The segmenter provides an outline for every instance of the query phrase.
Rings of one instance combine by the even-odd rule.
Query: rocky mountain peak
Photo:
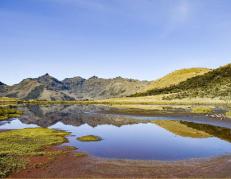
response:
[[[66,90],[67,88],[62,82],[55,78],[51,76],[47,73],[46,74],[35,79],[38,82],[45,86],[50,90]]]
[[[99,78],[97,76],[93,76],[88,79],[90,80],[95,80]]]
[[[37,78],[38,79],[55,79],[55,78],[51,76],[47,73]]]
[[[0,81],[0,85],[3,86],[5,86],[5,84]]]

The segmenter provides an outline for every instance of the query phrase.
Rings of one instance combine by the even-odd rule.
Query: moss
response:
[[[79,152],[74,155],[77,157],[86,157],[88,155],[85,153]]]
[[[85,136],[79,137],[76,139],[82,142],[94,142],[103,140],[101,137],[92,135],[89,135]]]
[[[11,173],[16,171],[26,165],[27,161],[26,160],[27,157],[37,155],[47,155],[45,154],[51,155],[51,152],[45,152],[45,147],[58,144],[65,142],[65,136],[69,134],[66,132],[49,129],[41,128],[34,128],[32,129],[27,129],[13,130],[4,132],[0,132],[0,178],[8,176]]]
[[[64,146],[64,149],[72,151],[73,150],[78,150],[78,148],[73,146]]]
[[[213,109],[209,107],[196,107],[192,108],[192,113],[205,114],[212,113],[213,111]]]

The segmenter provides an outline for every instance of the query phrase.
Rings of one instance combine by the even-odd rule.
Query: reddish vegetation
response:
[[[73,178],[77,177],[100,178],[125,178],[138,177],[142,178],[159,177],[163,177],[167,178],[172,177],[217,177],[221,178],[226,177],[231,177],[231,156],[228,156],[211,159],[197,160],[170,162],[146,161],[138,161],[116,160],[111,160],[101,159],[93,157],[76,157],[74,152],[67,152],[59,155],[52,159],[48,159],[47,157],[33,157],[31,160],[31,165],[28,165],[27,169],[15,174],[14,174],[9,177],[18,178]]]

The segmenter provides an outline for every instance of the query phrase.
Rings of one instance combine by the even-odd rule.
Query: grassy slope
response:
[[[145,91],[155,89],[165,88],[170,86],[179,84],[181,82],[193,77],[200,75],[202,75],[210,71],[210,69],[204,68],[188,68],[190,69],[185,69],[177,70],[169,74],[158,80],[151,82],[145,89]]]
[[[221,99],[230,99],[231,95],[231,64],[224,66],[206,73],[203,75],[194,77],[182,82],[177,85],[172,86],[170,87],[159,89],[153,89],[141,94],[136,95],[139,96],[145,96],[163,94],[172,94],[165,98],[166,99],[175,99],[190,98],[194,98],[198,97],[203,98],[215,98],[217,97]]]

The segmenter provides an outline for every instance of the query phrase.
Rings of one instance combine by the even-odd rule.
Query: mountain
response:
[[[226,99],[230,99],[231,95],[231,64],[229,64],[210,71],[202,75],[197,76],[187,79],[187,80],[180,83],[179,84],[164,88],[150,90],[145,93],[138,94],[141,96],[144,96],[162,94],[168,94],[168,97],[164,98],[166,99],[172,99],[191,98],[200,97],[215,98]]]
[[[183,69],[177,70],[157,80],[153,81],[149,84],[145,90],[146,91],[156,89],[166,88],[167,87],[179,84],[179,83],[184,81],[190,78],[200,75],[202,75],[210,71],[210,69],[204,68],[190,68],[186,69]]]
[[[85,79],[80,77],[68,78],[62,81],[60,81],[53,77],[48,74],[43,75],[37,78],[29,78],[24,80],[19,83],[12,86],[0,85],[0,96],[4,96],[8,97],[24,99],[28,100],[32,99],[49,100],[64,100],[87,99],[98,99],[118,97],[124,97],[135,93],[145,87],[148,83],[148,82],[129,79],[124,79],[126,78],[119,77],[112,79],[105,79],[94,76],[88,79]]]
[[[123,97],[134,94],[138,91],[140,91],[144,88],[145,88],[148,83],[149,82],[130,79],[127,79],[120,77],[115,78],[111,79],[107,79],[99,78],[95,76],[94,76],[88,79],[84,79],[80,77],[70,78],[63,80],[64,85],[68,87],[69,91],[69,94],[77,99],[99,99],[108,98],[119,97]]]
[[[164,94],[164,99],[176,99],[187,98],[204,97],[213,98],[217,97],[226,99],[231,97],[231,64],[228,65],[212,70],[204,68],[194,68],[178,70],[173,72],[158,80],[150,82],[118,77],[110,79],[105,79],[94,76],[88,79],[83,78],[78,76],[73,78],[67,78],[61,81],[47,74],[44,75],[37,78],[28,78],[13,86],[8,86],[0,82],[0,96],[17,98],[29,100],[30,99],[53,100],[69,100],[102,99],[132,96],[134,97],[139,96],[146,96]]]
[[[40,77],[39,77],[36,79],[35,80],[39,83],[45,86],[47,86],[45,87],[49,90],[54,90],[58,91],[63,90],[68,90],[67,86],[65,86],[65,84],[55,78],[51,76],[48,73],[44,75]]]
[[[6,92],[7,85],[3,83],[0,81],[0,94]]]
[[[30,99],[34,99],[53,100],[70,100],[75,99],[58,90],[65,89],[67,89],[63,86],[60,85],[63,84],[56,79],[47,74],[38,78],[33,78],[35,79],[30,78],[26,79],[15,85],[7,87],[6,91],[2,96],[17,98],[29,100]]]

